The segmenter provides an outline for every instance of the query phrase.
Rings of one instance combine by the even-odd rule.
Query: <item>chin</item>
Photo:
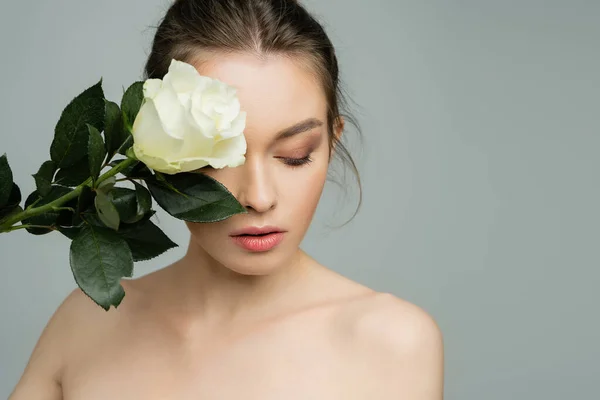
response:
[[[222,257],[215,258],[222,266],[240,275],[255,276],[263,276],[270,275],[289,264],[290,255],[284,255],[283,253],[269,252],[261,253],[250,253],[232,254]]]

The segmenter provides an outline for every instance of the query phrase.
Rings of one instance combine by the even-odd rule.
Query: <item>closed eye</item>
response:
[[[307,164],[313,161],[310,157],[310,153],[306,156],[301,158],[278,157],[276,157],[282,159],[285,164],[291,167],[299,167]]]

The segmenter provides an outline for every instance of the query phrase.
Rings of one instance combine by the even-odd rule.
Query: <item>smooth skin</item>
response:
[[[437,323],[422,309],[389,293],[377,292],[322,266],[298,247],[309,226],[322,193],[330,159],[327,139],[325,94],[309,69],[289,57],[277,56],[262,58],[247,54],[212,54],[210,58],[193,62],[201,74],[220,79],[237,87],[242,109],[248,113],[245,134],[248,145],[245,165],[217,170],[205,167],[202,171],[223,183],[249,211],[210,225],[186,222],[191,234],[187,253],[175,263],[139,278],[122,280],[126,295],[120,306],[105,312],[76,288],[56,310],[40,337],[23,374],[9,400],[229,399],[262,400],[351,399],[439,400],[443,399],[443,338]],[[251,253],[236,245],[228,235],[247,226],[276,225],[285,231],[283,242],[268,252]],[[306,120],[313,121],[291,136],[280,138],[281,131]],[[343,119],[335,126],[335,135],[343,133]]]

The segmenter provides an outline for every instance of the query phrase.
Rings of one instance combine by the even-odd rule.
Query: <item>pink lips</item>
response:
[[[233,233],[231,237],[236,244],[249,251],[256,252],[262,252],[270,250],[279,244],[284,239],[284,231],[276,227],[270,226],[264,227],[248,227]]]

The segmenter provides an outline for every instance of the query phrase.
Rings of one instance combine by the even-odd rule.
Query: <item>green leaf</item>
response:
[[[55,134],[50,151],[52,161],[56,163],[58,168],[70,167],[87,155],[88,149],[88,139],[89,133],[86,125],[90,124],[100,131],[104,130],[104,94],[102,88],[102,78],[98,83],[87,89],[71,101],[63,111],[55,128]]]
[[[194,173],[180,173],[163,177],[164,181],[157,179],[147,179],[146,183],[152,195],[159,205],[168,213],[178,219],[193,222],[214,222],[226,219],[235,214],[246,213],[245,209],[229,191],[221,183],[206,175]]]
[[[119,214],[117,210],[108,195],[100,191],[96,193],[95,202],[95,206],[99,219],[107,226],[116,231],[119,227],[120,221]]]
[[[109,229],[87,225],[73,239],[70,248],[70,264],[76,282],[83,292],[104,309],[108,311],[111,305],[118,307],[125,295],[124,289],[120,284],[121,278],[133,276],[133,258],[128,243],[115,232]]]
[[[143,162],[137,161],[120,171],[120,173],[129,178],[134,179],[143,179],[152,177],[152,172]],[[114,167],[127,160],[128,159],[120,159],[112,161],[109,165]]]
[[[15,206],[17,207],[12,208],[8,208],[0,209],[0,222],[1,222],[5,219],[7,219],[20,212],[24,211],[22,207],[19,205]]]
[[[60,226],[56,228],[58,231],[68,238],[72,240],[81,232],[84,227],[85,226],[76,226],[64,227]]]
[[[63,186],[53,185],[47,195],[43,196],[40,195],[37,190],[33,191],[27,198],[25,202],[25,209],[34,202],[36,202],[35,207],[39,207],[49,203],[59,198],[72,191],[72,189]],[[59,211],[51,211],[32,217],[26,219],[21,222],[24,224],[39,225],[55,227],[57,226],[59,217],[62,219],[66,219],[66,217],[70,217],[72,213],[67,210],[63,210]],[[30,233],[36,235],[42,235],[52,232],[52,229],[40,228],[25,228]],[[73,206],[75,201],[71,201],[64,204],[60,207],[69,207]]]
[[[152,204],[152,198],[149,191],[142,185],[134,181],[135,190],[127,188],[115,188],[110,194],[111,199],[118,211],[121,221],[128,224],[132,224],[139,221],[150,211]]]
[[[79,185],[85,181],[91,176],[89,168],[91,163],[85,155],[84,158],[80,160],[73,165],[69,167],[59,169],[55,177],[55,183],[65,186],[74,187]]]
[[[52,184],[53,178],[57,168],[55,163],[50,160],[44,162],[40,167],[37,173],[32,175],[36,183],[37,190],[42,196],[47,194],[50,190]]]
[[[137,212],[137,208],[136,191],[128,188],[116,187],[108,194],[113,205],[114,205],[118,212],[120,220],[126,223],[136,217]]]
[[[160,228],[147,219],[145,219],[140,222],[130,225],[124,224],[119,231],[120,236],[124,238],[131,249],[134,261],[142,261],[154,258],[172,248],[178,247],[178,245],[169,239]]]
[[[102,137],[99,131],[94,127],[88,124],[87,126],[89,132],[88,151],[89,169],[92,179],[94,185],[100,173],[104,159],[106,155],[104,144]]]
[[[98,214],[95,209],[93,210],[89,210],[81,214],[82,219],[88,224],[100,227],[109,228],[113,230],[115,230],[109,227],[99,218]]]
[[[20,190],[17,184],[13,182],[9,198],[4,206],[0,207],[0,221],[14,214],[15,212],[22,211],[22,209],[19,205],[22,199]]]
[[[117,152],[126,156],[128,148],[129,150],[133,143],[132,128],[138,113],[144,100],[143,89],[144,82],[139,81],[132,84],[124,93],[121,103],[121,114],[123,121],[123,128],[125,139],[118,149]]]
[[[116,178],[115,176],[111,176],[100,183],[96,189],[100,192],[107,194],[111,191],[116,183]]]
[[[150,192],[145,187],[138,183],[134,182],[136,192],[137,206],[137,216],[140,217],[144,215],[151,209],[152,205],[152,198]]]
[[[121,103],[121,107],[124,120],[125,126],[129,131],[132,127],[138,113],[144,100],[143,89],[144,81],[139,81],[132,84],[125,92],[122,99]]]
[[[76,211],[73,216],[71,226],[78,226],[84,223],[82,217],[82,213],[89,209],[93,209],[94,205],[94,201],[96,194],[89,186],[84,186],[81,191],[78,197],[77,202]]]
[[[114,102],[106,101],[105,106],[105,129],[104,134],[106,142],[106,150],[109,160],[114,156],[117,151],[130,135],[124,128],[123,123],[122,113],[118,105]]]
[[[13,186],[13,178],[12,171],[10,167],[8,162],[6,152],[0,158],[0,207],[6,205],[10,198]]]
[[[133,143],[133,136],[128,132],[127,134],[128,136],[119,148],[117,152],[120,154],[125,155],[126,155],[127,152],[131,147]]]
[[[108,228],[113,229],[109,227],[105,223],[101,221],[95,209],[90,209],[81,214],[83,220],[88,224],[100,227]],[[143,220],[150,219],[150,217],[154,215],[156,211],[152,210],[145,215],[140,219]],[[121,221],[120,221],[118,233],[121,231],[122,227],[131,225],[133,224],[125,224]]]

